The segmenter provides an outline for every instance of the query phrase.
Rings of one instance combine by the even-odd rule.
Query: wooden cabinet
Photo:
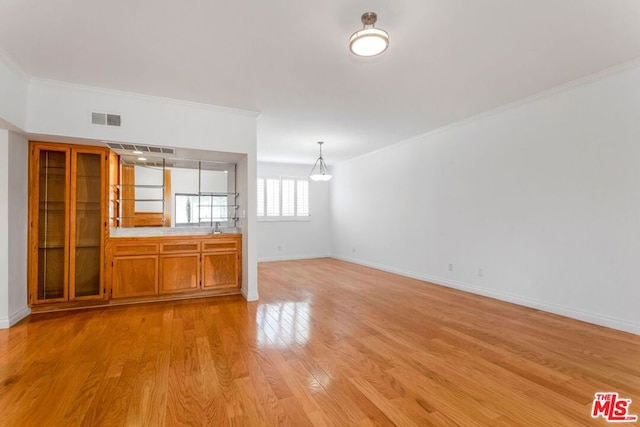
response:
[[[141,256],[128,256],[114,257],[113,262],[112,297],[117,298],[156,295],[158,292],[158,255],[143,255]]]
[[[108,245],[108,251],[112,292],[112,298],[143,298],[147,299],[160,298],[165,299],[180,294],[182,298],[192,296],[213,295],[217,293],[239,293],[241,281],[241,235],[205,235],[199,236],[131,237],[119,237],[111,238]]]
[[[183,292],[197,290],[200,285],[200,241],[194,240],[172,240],[160,243],[160,251],[162,255],[160,257],[161,270],[160,279],[160,293],[168,293]]]
[[[107,193],[106,162],[108,151],[102,148],[60,144],[31,142],[30,147],[29,242],[29,304],[55,303],[91,299],[102,299],[104,295],[104,247],[107,230]]]
[[[160,258],[161,265],[160,288],[160,293],[167,293],[191,291],[199,289],[200,279],[200,254],[175,255],[162,255]]]
[[[238,250],[239,240],[222,238],[217,240],[204,243],[203,245],[202,264],[203,288],[220,288],[237,286],[240,275],[239,269],[239,260],[240,254]]]

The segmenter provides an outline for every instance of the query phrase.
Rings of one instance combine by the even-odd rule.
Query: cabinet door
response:
[[[154,295],[158,294],[158,255],[145,255],[141,256],[115,257],[113,260],[112,277],[112,288],[113,298],[118,298]]]
[[[105,175],[106,167],[105,152],[99,149],[72,149],[71,176],[71,197],[70,202],[71,210],[70,233],[70,299],[94,299],[103,297],[103,247],[106,222],[105,185],[106,179]]]
[[[69,270],[68,265],[68,232],[69,226],[68,203],[69,174],[70,166],[69,149],[64,147],[49,147],[33,146],[31,158],[30,213],[30,263],[29,272],[31,292],[30,302],[40,303],[64,301],[68,300],[67,287]]]
[[[160,256],[160,293],[171,293],[198,290],[200,281],[199,274],[200,254],[165,255]]]
[[[213,253],[203,253],[202,258],[202,274],[203,288],[235,287],[239,286],[238,277],[238,251],[220,251]]]

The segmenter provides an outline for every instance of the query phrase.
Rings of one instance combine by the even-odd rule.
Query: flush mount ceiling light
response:
[[[363,24],[363,29],[355,32],[350,38],[349,47],[352,53],[359,56],[374,56],[383,52],[388,48],[389,42],[389,36],[387,32],[379,28],[375,28],[375,24],[377,20],[377,14],[373,12],[367,12],[362,15],[361,20]]]
[[[323,141],[318,142],[320,148],[320,152],[319,156],[314,165],[309,175],[309,178],[314,181],[327,181],[331,179],[332,175],[328,174],[326,165],[323,158],[322,153],[322,147]]]

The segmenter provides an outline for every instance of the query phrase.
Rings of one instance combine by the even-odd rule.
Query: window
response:
[[[266,201],[266,216],[271,217],[276,217],[280,215],[280,198],[279,193],[280,187],[280,183],[279,179],[266,179],[265,199]]]
[[[227,195],[210,195],[184,194],[176,193],[175,198],[175,219],[176,225],[197,225],[201,224],[212,225],[217,222],[224,223],[228,222],[227,199]]]
[[[310,216],[309,209],[309,183],[306,179],[294,178],[259,178],[257,181],[257,214],[259,218],[268,219],[279,219],[283,220],[308,218]]]

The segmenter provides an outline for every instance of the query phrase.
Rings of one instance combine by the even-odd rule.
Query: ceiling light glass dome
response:
[[[387,32],[374,26],[378,16],[373,12],[365,12],[361,18],[364,28],[352,34],[350,38],[349,45],[351,52],[359,56],[375,56],[385,51],[389,45],[389,36]]]

